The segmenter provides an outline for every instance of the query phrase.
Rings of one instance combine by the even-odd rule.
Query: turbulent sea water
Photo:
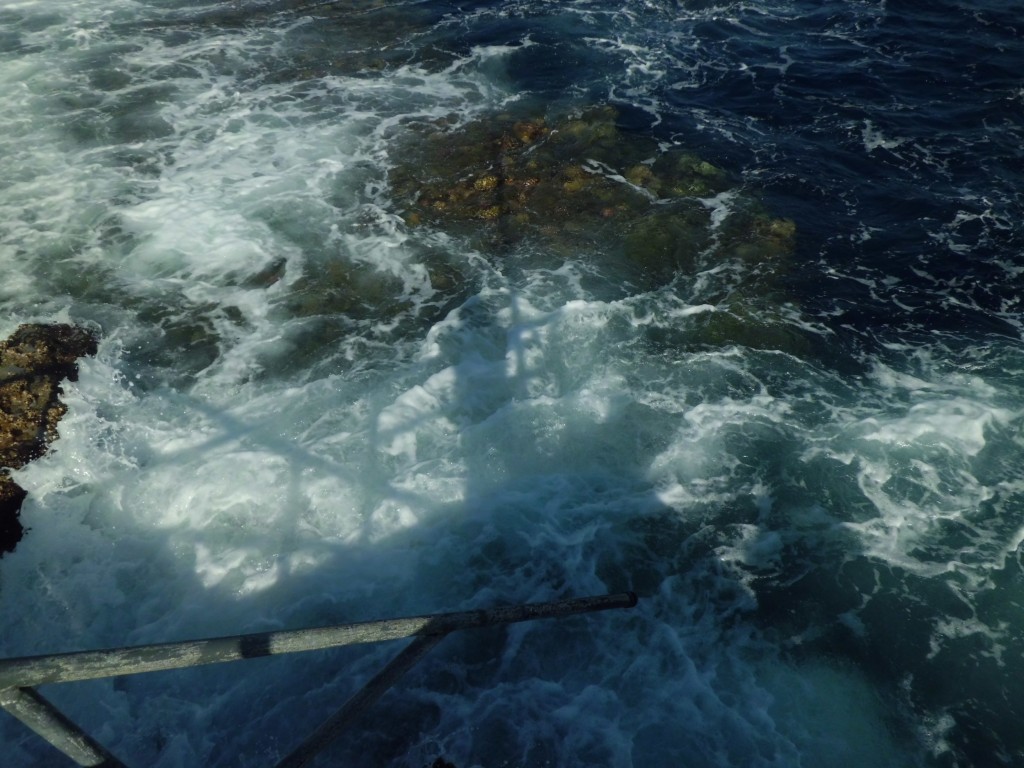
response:
[[[324,765],[425,767],[439,757],[466,766],[971,767],[1024,765],[1024,304],[1024,21],[1012,2],[952,0],[636,0],[352,2],[145,0],[0,0],[0,335],[25,322],[79,322],[101,333],[100,351],[65,388],[68,410],[50,454],[14,474],[29,495],[21,516],[30,533],[0,564],[0,656],[14,656],[270,630],[632,590],[641,598],[635,609],[450,636],[322,760]],[[645,282],[596,237],[524,238],[495,251],[462,230],[414,221],[392,183],[423,126],[477,126],[508,112],[557,118],[611,106],[620,140],[694,154],[727,175],[734,190],[795,227],[794,245],[766,303],[739,289],[760,267],[716,249],[714,232],[740,213],[729,195],[697,200],[712,211],[710,241],[694,268]],[[41,689],[129,766],[271,766],[397,651],[388,644]],[[5,714],[0,732],[3,766],[66,765],[57,753]],[[707,334],[709,316],[734,332]]]

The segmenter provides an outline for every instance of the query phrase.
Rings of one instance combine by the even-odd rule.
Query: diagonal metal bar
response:
[[[231,636],[203,640],[46,655],[0,660],[0,689],[34,686],[45,683],[68,682],[180,668],[288,653],[391,640],[420,635],[444,634],[451,631],[555,617],[593,611],[635,606],[637,599],[633,593],[622,593],[490,609],[383,620],[309,629]]]
[[[272,655],[413,637],[417,638],[308,739],[281,763],[277,768],[296,768],[306,765],[352,721],[451,631],[636,606],[637,596],[630,592],[473,611],[430,615],[299,630],[241,635],[185,642],[37,656],[0,660],[0,706],[82,766],[93,768],[126,768],[123,764],[31,687],[39,684],[77,681],[210,664]]]
[[[392,685],[434,647],[445,638],[446,634],[420,636],[413,641],[359,691],[350,698],[340,709],[289,755],[279,762],[275,768],[302,768],[313,760],[354,720],[377,701]]]
[[[97,743],[44,697],[32,688],[13,688],[0,691],[0,706],[22,722],[48,742],[80,765],[92,768],[125,768],[124,764]]]

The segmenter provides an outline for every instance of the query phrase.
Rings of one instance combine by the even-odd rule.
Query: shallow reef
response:
[[[547,254],[553,268],[561,260],[585,255],[601,273],[635,293],[673,286],[698,302],[716,306],[692,327],[684,344],[739,345],[799,352],[808,346],[795,329],[776,327],[793,301],[783,286],[797,238],[794,221],[772,216],[754,194],[726,172],[689,151],[619,128],[617,111],[612,106],[600,105],[562,115],[523,115],[506,112],[460,125],[444,120],[413,126],[399,142],[388,178],[396,208],[410,228],[432,227],[466,239],[473,248],[496,260],[524,247]]]

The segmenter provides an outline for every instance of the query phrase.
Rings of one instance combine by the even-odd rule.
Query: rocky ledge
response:
[[[9,470],[19,468],[45,453],[50,442],[57,438],[57,423],[67,409],[60,400],[62,380],[77,380],[77,361],[79,357],[96,354],[97,338],[92,332],[76,326],[64,324],[26,324],[18,327],[11,337],[0,343],[0,555],[12,551],[23,535],[24,530],[19,519],[21,506],[27,493],[10,478]]]

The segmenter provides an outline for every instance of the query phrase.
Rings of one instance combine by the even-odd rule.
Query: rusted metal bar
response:
[[[421,636],[414,640],[359,691],[346,701],[340,709],[289,755],[279,762],[275,768],[301,768],[307,765],[339,736],[342,731],[357,717],[374,704],[383,694],[436,645],[445,638],[446,634]]]
[[[415,636],[445,634],[452,631],[568,615],[586,612],[635,606],[637,598],[632,592],[499,608],[384,620],[308,629],[251,634],[182,642],[46,655],[0,660],[0,689],[26,687],[47,683],[68,682],[180,668],[288,653],[391,640]]]
[[[22,722],[53,746],[75,761],[78,765],[93,768],[125,768],[124,764],[96,742],[44,697],[32,688],[13,688],[0,691],[0,706]]]

